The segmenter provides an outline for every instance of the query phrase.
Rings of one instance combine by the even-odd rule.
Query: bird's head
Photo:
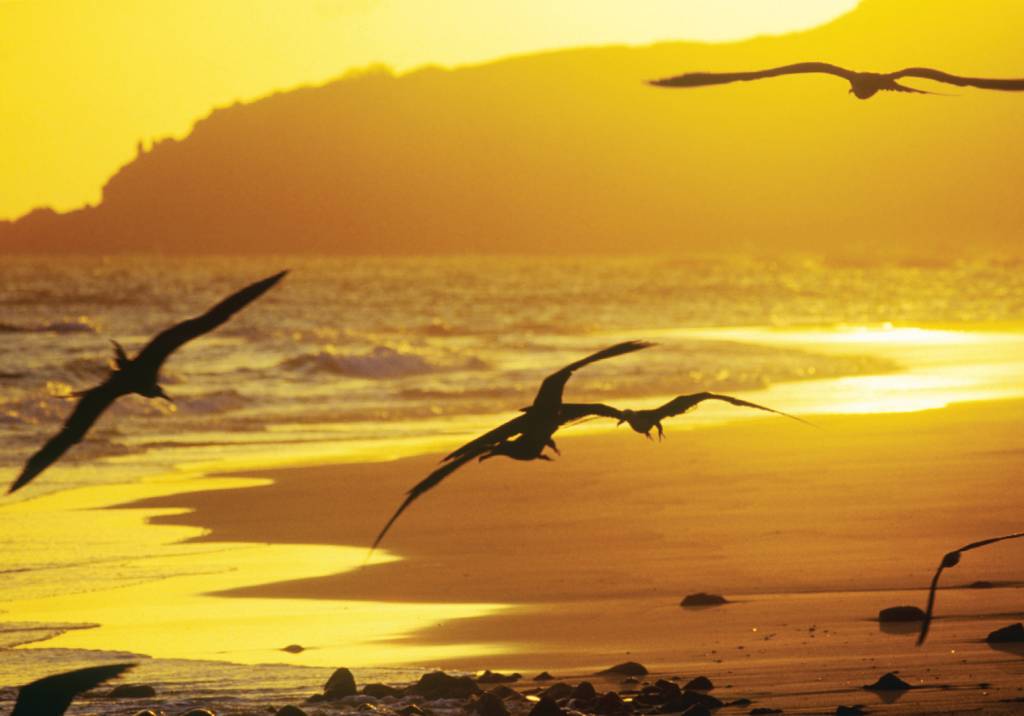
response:
[[[142,395],[148,398],[160,398],[173,404],[174,400],[168,395],[160,385],[155,384],[144,392],[140,391]]]
[[[620,415],[617,421],[616,425],[618,426],[624,423],[631,423],[635,413],[632,409],[624,409],[620,411]]]

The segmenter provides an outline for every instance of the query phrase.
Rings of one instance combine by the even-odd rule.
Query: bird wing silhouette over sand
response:
[[[973,542],[946,554],[941,561],[933,577],[930,587],[927,607],[916,644],[920,646],[926,640],[932,618],[937,588],[940,576],[945,569],[954,567],[959,563],[962,553],[968,551],[1006,540],[1015,539],[1024,537],[1024,532],[1020,532]]]
[[[716,400],[726,402],[739,407],[747,407],[780,415],[808,425],[812,424],[798,417],[761,405],[726,395],[706,392],[687,395],[681,395],[657,408],[645,410],[619,410],[617,418],[620,424],[625,421],[635,431],[651,439],[650,430],[657,429],[659,440],[664,436],[661,420],[688,412],[702,402],[708,400]],[[591,414],[600,414],[596,410]]]
[[[43,678],[21,687],[11,716],[59,716],[65,713],[75,696],[91,689],[135,666],[135,664],[114,664],[80,669]]]
[[[44,444],[42,448],[28,459],[21,473],[8,490],[9,494],[24,486],[58,459],[71,447],[81,441],[90,428],[104,411],[119,397],[135,392],[145,397],[171,399],[158,383],[159,369],[168,356],[183,344],[216,328],[279,281],[288,272],[284,271],[252,284],[228,297],[200,316],[179,323],[161,332],[146,345],[134,359],[129,359],[123,348],[116,341],[112,341],[115,350],[114,369],[104,382],[88,390],[78,393],[79,401],[60,432]]]
[[[922,67],[912,67],[889,73],[858,72],[825,62],[804,62],[756,71],[715,73],[709,72],[693,72],[651,81],[650,84],[661,87],[696,87],[755,80],[793,74],[820,73],[835,75],[847,80],[851,86],[850,92],[860,99],[868,99],[880,91],[891,91],[924,94],[932,93],[901,84],[897,81],[904,78],[921,78],[954,85],[1008,91],[1024,91],[1024,79],[975,78],[954,75],[934,69]]]
[[[371,552],[377,547],[392,525],[411,503],[460,467],[475,458],[482,460],[501,455],[520,460],[551,460],[543,451],[546,446],[558,451],[552,436],[563,425],[591,414],[605,414],[609,408],[600,404],[562,404],[562,397],[565,385],[575,370],[591,363],[649,347],[654,344],[642,341],[627,341],[609,347],[568,365],[545,378],[540,387],[532,405],[523,409],[522,414],[462,446],[442,459],[443,464],[410,490],[406,498],[389,520],[373,542]]]

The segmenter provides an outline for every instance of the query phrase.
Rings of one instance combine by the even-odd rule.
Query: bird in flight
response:
[[[282,272],[252,284],[228,297],[200,316],[183,321],[158,334],[133,359],[129,359],[121,345],[112,340],[115,352],[113,370],[107,379],[100,385],[73,395],[80,397],[77,405],[59,433],[27,460],[20,475],[10,486],[8,494],[21,488],[58,459],[71,447],[81,441],[87,432],[105,410],[119,397],[133,393],[146,397],[172,400],[158,383],[158,373],[161,366],[171,353],[187,342],[212,330],[219,326],[278,282],[288,272]]]
[[[618,410],[609,406],[600,406],[609,409],[602,412],[598,406],[592,406],[592,414],[616,418],[621,425],[624,421],[635,431],[651,439],[651,430],[656,428],[659,441],[663,439],[664,433],[661,420],[688,412],[702,402],[708,400],[719,400],[736,406],[751,408],[784,416],[808,425],[813,425],[807,421],[792,415],[764,406],[726,395],[706,392],[689,395],[681,395],[657,408],[644,410]]]
[[[75,696],[91,689],[135,666],[134,664],[114,664],[80,669],[43,678],[21,687],[11,716],[60,716],[65,713]]]
[[[975,78],[953,75],[935,69],[920,67],[912,67],[889,73],[857,72],[828,63],[818,62],[804,62],[756,71],[715,73],[707,72],[693,72],[667,78],[650,81],[651,85],[662,87],[695,87],[730,83],[737,81],[747,81],[792,74],[823,73],[838,76],[848,81],[851,85],[850,92],[860,99],[868,99],[880,91],[889,91],[924,94],[934,94],[902,84],[897,81],[904,78],[921,78],[958,86],[966,86],[1007,91],[1024,91],[1024,79]]]
[[[975,549],[1006,540],[1015,539],[1024,537],[1024,532],[1021,532],[977,541],[964,546],[945,555],[933,577],[930,588],[926,611],[920,629],[916,645],[921,646],[926,640],[932,618],[936,593],[940,576],[945,569],[955,567],[960,561],[963,552]]]
[[[481,461],[502,455],[517,460],[552,460],[543,450],[548,447],[559,453],[552,436],[561,426],[590,415],[599,414],[608,407],[601,404],[563,404],[562,399],[564,388],[574,371],[591,363],[649,347],[655,344],[642,341],[628,341],[611,346],[564,367],[544,379],[531,405],[522,409],[520,415],[462,446],[443,458],[442,465],[411,489],[403,502],[374,540],[371,551],[375,550],[392,525],[411,503],[460,467],[475,458]]]

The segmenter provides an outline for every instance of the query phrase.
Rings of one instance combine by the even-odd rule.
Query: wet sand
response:
[[[985,713],[1014,710],[999,700],[1024,696],[1024,660],[1018,652],[997,651],[980,642],[990,630],[1023,618],[1024,545],[1009,543],[971,554],[944,578],[946,587],[992,579],[1003,588],[941,591],[933,634],[924,649],[914,649],[913,634],[886,634],[873,619],[881,607],[923,603],[930,575],[942,553],[974,539],[1020,530],[1024,449],[1018,448],[1024,400],[953,405],[947,409],[903,414],[819,417],[817,431],[777,417],[687,431],[684,417],[667,424],[668,438],[660,446],[626,430],[560,439],[563,455],[556,463],[530,464],[499,460],[466,467],[419,500],[397,523],[382,546],[402,559],[345,573],[221,592],[233,598],[276,598],[510,605],[482,617],[448,620],[406,636],[396,644],[462,644],[458,654],[433,662],[445,668],[542,670],[579,676],[621,660],[635,659],[662,673],[705,674],[732,687],[729,693],[796,710],[833,710],[838,703],[881,704],[879,698],[858,688],[892,669],[920,688],[885,707],[887,713],[933,713],[985,706]],[[284,469],[258,473],[274,481],[266,486],[169,496],[136,503],[131,507],[188,509],[152,521],[207,528],[200,541],[367,546],[409,488],[431,469],[439,455],[381,463]],[[720,592],[736,602],[713,610],[681,609],[679,599],[697,591]]]

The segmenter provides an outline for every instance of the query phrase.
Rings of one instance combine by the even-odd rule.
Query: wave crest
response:
[[[459,370],[477,370],[488,367],[485,362],[475,357],[433,357],[410,351],[393,348],[389,346],[376,345],[369,352],[360,354],[338,352],[332,347],[286,359],[279,366],[289,370],[313,373],[325,373],[355,378],[378,379],[387,379]]]

